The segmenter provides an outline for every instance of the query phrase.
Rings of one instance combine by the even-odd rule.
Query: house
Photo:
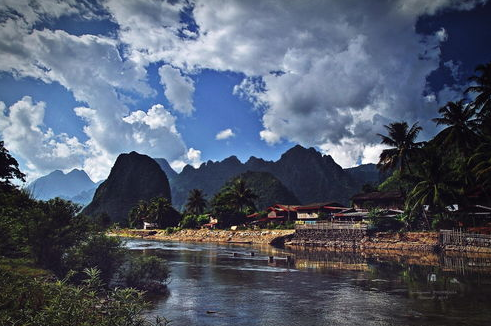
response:
[[[389,191],[385,192],[374,192],[357,194],[351,198],[352,202],[354,208],[359,209],[366,208],[364,209],[373,208],[390,209],[394,209],[398,210],[403,209],[404,205],[404,198],[403,194],[399,191]]]
[[[320,218],[318,217],[331,218],[335,212],[336,213],[348,209],[341,204],[334,202],[327,202],[323,203],[315,203],[307,205],[301,206],[296,207],[297,215],[298,220],[312,220]]]
[[[298,205],[290,205],[276,204],[272,206],[267,208],[268,213],[267,218],[271,221],[289,221],[296,220],[297,218],[297,210]]]
[[[156,223],[143,222],[143,229],[145,230],[152,229],[156,229],[158,226],[158,224]]]

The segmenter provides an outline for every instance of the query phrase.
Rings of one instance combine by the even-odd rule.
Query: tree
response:
[[[431,119],[438,125],[446,125],[448,127],[441,131],[435,138],[436,142],[446,147],[450,147],[455,146],[462,154],[467,155],[470,149],[475,142],[477,137],[476,133],[474,131],[477,126],[477,121],[474,117],[475,113],[475,108],[469,104],[465,104],[463,99],[457,102],[449,102],[444,106],[440,108],[438,111],[443,117]]]
[[[475,71],[480,73],[480,75],[475,75],[470,77],[469,80],[473,81],[476,85],[471,86],[466,89],[465,93],[471,92],[474,93],[478,93],[473,103],[476,107],[476,108],[480,110],[479,114],[482,116],[489,116],[491,113],[491,62],[486,64],[481,64],[476,67]]]
[[[147,220],[148,219],[149,211],[148,203],[144,200],[140,200],[137,205],[130,210],[128,217],[129,222],[129,226],[133,228],[142,228],[143,226],[143,222]]]
[[[186,211],[194,215],[198,215],[203,214],[205,208],[206,208],[207,204],[202,190],[198,189],[192,189],[189,194],[186,206]]]
[[[406,167],[411,171],[409,164],[409,161],[422,146],[423,142],[415,142],[417,136],[422,129],[416,122],[408,131],[408,124],[405,122],[398,122],[383,126],[388,130],[388,136],[376,134],[382,138],[381,143],[393,147],[382,151],[377,167],[383,171],[391,170],[398,167],[400,172],[403,173]]]
[[[470,158],[469,163],[472,167],[472,172],[475,174],[477,182],[485,189],[491,189],[491,137],[486,137],[485,139],[478,147]]]
[[[18,163],[15,158],[12,157],[8,151],[4,146],[4,142],[0,140],[0,190],[7,190],[12,188],[13,186],[10,181],[12,179],[18,179],[25,182],[25,174],[20,171]]]
[[[239,212],[244,212],[245,209],[248,208],[254,209],[254,200],[259,197],[254,193],[252,189],[248,188],[244,180],[239,178],[234,182],[232,184],[228,190],[226,196],[232,207],[233,207]]]
[[[445,207],[457,203],[460,193],[459,184],[447,165],[443,163],[442,157],[434,151],[428,150],[424,154],[424,158],[420,163],[420,167],[412,177],[414,178],[416,183],[413,189],[408,194],[406,202],[406,207],[412,215],[417,214],[421,211],[424,205],[428,205],[428,211],[433,214],[445,215],[447,211]],[[427,221],[428,226],[429,228],[429,221]]]
[[[154,197],[150,202],[148,209],[148,217],[147,222],[156,223],[159,228],[164,228],[173,226],[177,226],[181,219],[181,215],[173,208],[171,204],[166,198],[162,197]]]

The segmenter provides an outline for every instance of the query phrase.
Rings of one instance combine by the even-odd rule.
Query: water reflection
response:
[[[474,255],[444,255],[414,253],[410,255],[395,254],[381,251],[363,252],[342,252],[323,249],[288,248],[282,249],[265,246],[176,243],[133,240],[128,242],[129,247],[145,254],[157,252],[169,262],[173,278],[169,286],[170,295],[157,301],[151,313],[163,315],[173,320],[173,325],[399,325],[486,325],[491,318],[491,258]]]

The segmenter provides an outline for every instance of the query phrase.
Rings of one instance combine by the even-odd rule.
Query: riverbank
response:
[[[217,230],[201,229],[197,230],[191,229],[185,229],[174,232],[170,234],[163,230],[146,230],[123,229],[119,230],[114,230],[108,235],[116,236],[142,238],[155,240],[174,241],[199,242],[232,243],[265,244],[269,244],[274,240],[278,238],[288,236],[293,234],[296,230],[239,230],[235,231],[229,230]]]
[[[331,248],[336,250],[379,251],[398,253],[406,253],[421,252],[432,253],[444,251],[449,252],[470,252],[491,255],[491,247],[473,246],[442,246],[439,240],[439,232],[410,232],[400,233],[380,232],[369,235],[365,232],[342,232],[338,230],[293,230],[234,230],[185,229],[170,233],[163,230],[151,230],[121,229],[112,231],[109,235],[115,236],[139,238],[168,241],[195,242],[228,243],[263,244],[283,245],[291,247],[318,247]]]

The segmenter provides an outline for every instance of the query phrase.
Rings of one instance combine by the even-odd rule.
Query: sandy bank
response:
[[[238,243],[269,244],[273,239],[284,236],[289,235],[294,233],[294,230],[242,230],[238,231],[226,230],[211,230],[203,229],[197,230],[185,229],[169,234],[168,234],[163,230],[145,230],[124,229],[116,231],[113,231],[110,235],[118,236],[143,238],[147,239],[177,241],[198,242]]]

